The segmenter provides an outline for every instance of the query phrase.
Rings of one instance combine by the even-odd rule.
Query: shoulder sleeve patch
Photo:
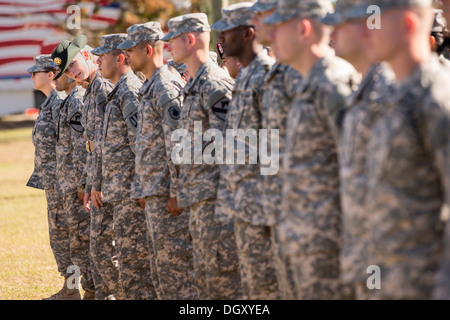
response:
[[[84,129],[81,123],[81,121],[82,115],[80,111],[76,111],[69,119],[69,124],[73,130],[74,130],[79,133],[83,133],[84,131]]]
[[[129,122],[132,126],[137,127],[138,107],[138,103],[134,98],[133,100],[125,102],[125,104],[124,108],[122,112],[124,118],[126,122]]]

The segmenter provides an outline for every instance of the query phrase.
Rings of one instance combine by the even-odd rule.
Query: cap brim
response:
[[[366,7],[364,6],[354,6],[347,10],[341,13],[334,12],[332,13],[328,13],[325,17],[320,20],[323,24],[334,26],[341,24],[345,22],[355,20],[367,18],[370,14],[366,12]]]
[[[182,33],[173,32],[169,32],[160,40],[164,41],[168,41],[172,39],[181,34]]]
[[[66,49],[67,54],[67,58],[66,62],[64,66],[57,66],[61,69],[60,73],[52,80],[57,80],[66,70],[68,66],[79,52],[86,46],[87,41],[87,37],[84,35],[80,35],[75,38],[69,45]]]
[[[289,20],[295,17],[295,13],[287,14],[282,14],[276,11],[275,12],[267,17],[262,21],[264,23],[262,24],[272,25],[281,23]]]
[[[344,21],[338,13],[328,13],[326,16],[321,19],[320,18],[320,22],[327,25],[334,26],[341,24]]]
[[[33,65],[33,66],[27,69],[26,72],[30,73],[39,71],[43,69],[43,67],[39,67],[35,65]]]
[[[253,6],[249,8],[250,11],[257,12],[263,12],[271,10],[276,8],[277,7],[277,3],[271,4],[265,4],[257,2],[253,5]]]
[[[126,40],[120,44],[117,48],[123,50],[127,50],[137,45],[138,43],[139,45],[139,42],[135,42],[130,40]]]
[[[91,51],[92,54],[97,55],[102,55],[107,53],[113,50],[110,50],[112,49],[106,48],[100,46],[95,48]]]
[[[211,29],[218,31],[226,31],[231,30],[239,26],[240,25],[230,24],[221,19],[213,24],[212,26],[211,24]]]

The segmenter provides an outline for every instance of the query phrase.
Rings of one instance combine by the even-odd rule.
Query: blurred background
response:
[[[60,41],[64,39],[72,40],[76,35],[83,34],[88,36],[90,47],[98,46],[101,37],[105,34],[118,33],[125,33],[128,27],[137,23],[144,23],[148,21],[157,21],[161,23],[163,30],[167,31],[167,22],[170,18],[180,15],[193,12],[203,12],[207,14],[211,24],[220,19],[222,7],[241,1],[237,0],[101,0],[94,1],[53,0],[8,0],[0,2],[0,116],[25,112],[34,113],[36,107],[40,105],[45,99],[42,93],[34,90],[30,76],[25,70],[33,64],[33,57],[38,55],[51,53]],[[211,50],[216,51],[216,45],[217,34],[212,32]]]

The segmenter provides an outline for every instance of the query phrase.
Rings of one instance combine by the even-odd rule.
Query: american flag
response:
[[[65,24],[75,11],[67,10],[68,5],[77,5],[83,13],[81,20],[81,27],[93,30],[100,30],[116,23],[119,17],[120,11],[119,5],[112,4],[108,1],[100,1],[100,10],[94,10],[96,6],[93,1],[55,0],[0,0],[0,115],[23,110],[34,107],[33,86],[29,74],[25,71],[34,64],[33,59],[37,54],[50,54],[60,41],[64,39],[72,40],[74,37],[65,31]]]

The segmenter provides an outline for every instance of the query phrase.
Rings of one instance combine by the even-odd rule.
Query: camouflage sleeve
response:
[[[88,173],[93,177],[90,181],[92,186],[92,189],[96,191],[101,191],[102,175],[102,151],[101,147],[103,142],[103,127],[105,111],[106,109],[107,97],[110,91],[103,84],[97,91],[95,101],[96,105],[95,122],[95,145],[94,150],[91,154],[93,162],[93,171]]]
[[[142,135],[143,129],[143,123],[145,108],[145,102],[141,99],[138,109],[137,122],[136,133],[136,137],[134,145],[135,155],[135,173],[132,182],[131,193],[133,198],[141,198],[143,193],[143,188],[139,172],[139,168],[143,151],[145,147],[146,141]]]
[[[52,116],[55,108],[59,108],[61,102],[59,99],[47,107],[50,108],[44,112],[46,112],[45,117],[43,120],[48,125],[40,127],[45,131],[40,134],[40,141],[38,146],[35,151],[35,158],[36,156],[35,164],[37,164],[37,170],[42,173],[41,176],[41,182],[44,189],[52,189],[55,187],[56,175],[56,131]]]
[[[78,192],[84,192],[86,183],[85,167],[86,163],[87,153],[85,145],[85,141],[83,135],[84,129],[81,124],[82,112],[81,114],[82,107],[82,103],[81,99],[73,99],[69,109],[68,121],[71,128],[71,139],[73,151],[72,154],[72,158],[75,174],[77,178],[77,188]]]
[[[339,139],[346,108],[346,102],[347,98],[352,92],[352,88],[348,82],[342,79],[338,80],[340,81],[328,82],[326,86],[321,86],[316,95],[315,98],[317,101],[316,105],[320,106],[320,109],[327,115],[328,123],[336,139]]]
[[[135,146],[136,138],[138,110],[139,110],[139,102],[137,96],[137,94],[129,90],[122,98],[121,96],[122,102],[122,108],[123,106],[122,112],[127,128],[128,139],[131,148],[134,153],[136,152]]]
[[[424,146],[432,158],[434,166],[440,174],[442,178],[442,184],[445,203],[443,211],[448,215],[450,203],[450,110],[434,104],[426,106],[423,112],[416,117],[416,123],[418,123],[424,140]],[[450,299],[450,220],[446,217],[445,231],[443,237],[443,255],[441,264],[436,281],[435,293],[437,299]]]
[[[164,93],[160,98],[158,102],[158,109],[163,120],[162,122],[166,154],[170,177],[170,197],[173,198],[177,195],[179,167],[175,165],[172,160],[171,155],[172,150],[175,144],[171,139],[173,131],[177,129],[182,107],[182,98],[177,90],[173,90]]]
[[[215,80],[217,81],[212,81],[204,86],[203,98],[204,102],[204,107],[209,116],[210,127],[224,132],[225,127],[225,123],[229,107],[229,103],[232,97],[232,84],[227,81],[219,81]]]

